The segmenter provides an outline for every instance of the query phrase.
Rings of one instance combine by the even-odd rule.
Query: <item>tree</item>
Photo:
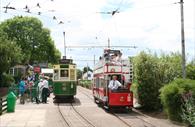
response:
[[[137,85],[138,99],[139,103],[143,106],[144,109],[149,110],[157,110],[160,106],[160,101],[158,97],[159,95],[159,89],[161,88],[161,84],[160,79],[158,72],[158,59],[156,56],[149,53],[143,52],[140,53],[140,54],[133,59],[134,68],[135,76],[135,80]]]
[[[23,57],[21,53],[21,49],[16,43],[16,42],[11,41],[7,40],[7,37],[5,33],[3,33],[0,29],[0,83],[2,83],[2,79],[3,73],[8,71],[10,67],[15,65],[20,62]],[[2,87],[2,84],[1,85]]]
[[[186,72],[187,72],[186,75],[187,73],[187,78],[194,80],[195,80],[195,65],[193,60],[192,63],[191,61],[188,65],[187,63]]]
[[[47,62],[56,63],[60,57],[60,52],[56,49],[53,41],[50,36],[50,32],[48,29],[44,28],[41,22],[41,21],[36,18],[32,17],[26,17],[18,16],[11,19],[9,19],[5,21],[0,24],[0,29],[1,29],[8,35],[8,39],[12,41],[14,41],[21,47],[23,56],[23,63],[28,63],[32,64],[36,61],[37,62]]]
[[[135,75],[134,80],[135,78],[135,84],[137,89],[138,97],[140,104],[146,109],[157,109],[161,107],[160,101],[159,98],[159,89],[165,84],[169,83],[175,79],[176,78],[178,78],[182,76],[181,65],[181,55],[178,53],[173,53],[167,54],[163,53],[159,56],[156,55],[151,53],[141,52],[140,54],[133,58],[134,69]]]
[[[94,72],[93,71],[89,66],[85,67],[83,69],[83,74],[87,72],[88,71]]]
[[[79,69],[77,69],[77,79],[81,79],[82,77],[82,71]]]
[[[164,84],[166,84],[172,81],[176,78],[180,78],[182,77],[181,62],[181,54],[177,52],[175,53],[171,52],[173,53],[167,54],[163,53],[160,55],[159,62],[159,71],[161,82]]]

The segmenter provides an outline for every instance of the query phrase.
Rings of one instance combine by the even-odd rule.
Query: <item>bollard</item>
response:
[[[16,97],[14,93],[13,92],[9,92],[9,94],[7,96],[7,112],[14,112],[15,110],[16,101]]]

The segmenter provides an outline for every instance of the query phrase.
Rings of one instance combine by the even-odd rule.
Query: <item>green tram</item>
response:
[[[76,64],[74,64],[72,59],[63,59],[65,58],[61,59],[59,64],[55,65],[53,65],[54,74],[53,75],[53,93],[55,97],[55,99],[74,99],[74,95],[76,95],[77,85],[76,67]]]

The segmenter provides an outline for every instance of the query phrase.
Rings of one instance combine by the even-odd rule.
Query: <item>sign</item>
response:
[[[72,59],[62,59],[58,62],[61,64],[72,64]]]
[[[40,73],[41,72],[41,68],[38,66],[37,66],[33,68],[33,71],[36,73]]]

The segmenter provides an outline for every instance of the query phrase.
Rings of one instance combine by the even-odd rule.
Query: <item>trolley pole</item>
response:
[[[64,40],[64,57],[66,60],[66,47],[65,36],[65,32],[63,32]]]
[[[182,53],[182,76],[185,80],[186,76],[186,66],[185,51],[185,43],[184,28],[184,18],[183,3],[184,3],[183,0],[180,0],[180,4],[181,16],[181,39]]]

